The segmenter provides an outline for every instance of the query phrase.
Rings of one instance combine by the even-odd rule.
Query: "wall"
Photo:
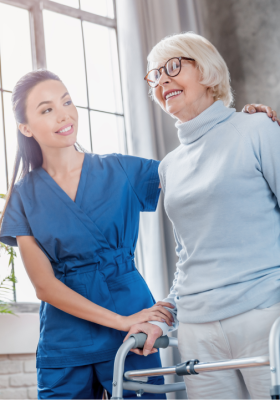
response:
[[[22,354],[4,355],[0,355],[0,399],[37,399],[37,387],[36,364],[35,353],[33,354]]]
[[[37,385],[36,362],[36,349],[39,337],[39,321],[38,304],[27,303],[14,304],[12,308],[16,315],[12,315],[0,314],[0,399],[37,399]]]
[[[219,50],[228,65],[231,75],[233,88],[235,92],[236,107],[239,112],[245,103],[255,102],[267,104],[280,113],[280,55],[279,51],[280,33],[279,23],[280,9],[280,0],[226,0],[196,0],[200,6],[204,36],[208,38]]]

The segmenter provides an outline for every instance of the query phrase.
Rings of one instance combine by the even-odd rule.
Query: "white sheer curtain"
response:
[[[143,78],[146,74],[146,61],[148,53],[156,43],[164,37],[171,34],[190,30],[200,33],[201,29],[196,0],[116,0],[118,27],[118,36],[121,70],[129,154],[161,160],[167,153],[175,148],[178,144],[177,134],[174,125],[175,121],[161,111],[159,106],[152,102],[148,96],[148,87]],[[163,209],[162,198],[156,213],[142,213],[140,227],[140,240],[138,250],[140,268],[156,300],[161,300],[168,294],[171,281],[174,272],[176,260],[174,249],[174,241],[171,228]],[[171,352],[162,357],[163,363],[171,365],[173,361]]]

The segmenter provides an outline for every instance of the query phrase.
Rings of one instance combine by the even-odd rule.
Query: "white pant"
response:
[[[219,360],[232,359],[261,356],[268,356],[268,341],[270,329],[274,322],[280,315],[280,302],[271,307],[264,309],[255,309],[245,313],[226,319],[217,322],[198,324],[188,324],[180,323],[178,331],[179,349],[181,356],[182,362],[191,359],[198,359],[202,362],[211,362]],[[231,370],[210,372],[184,377],[187,388],[188,399],[270,399],[270,370],[268,366],[236,370]]]

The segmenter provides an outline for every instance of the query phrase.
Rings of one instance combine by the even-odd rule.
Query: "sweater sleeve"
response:
[[[161,301],[170,303],[174,305],[173,309],[166,307],[165,308],[169,311],[170,311],[174,319],[174,323],[171,327],[166,324],[167,323],[156,321],[150,321],[149,323],[159,326],[162,330],[163,332],[163,336],[170,332],[171,332],[178,329],[179,322],[177,318],[177,307],[176,302],[175,300],[177,296],[177,292],[176,288],[178,279],[179,272],[177,266],[174,276],[173,284],[170,290],[170,292],[168,296],[163,300]],[[182,247],[178,239],[178,237],[175,228],[173,227],[175,242],[176,242],[176,246],[175,250],[180,262],[180,253],[182,249]]]

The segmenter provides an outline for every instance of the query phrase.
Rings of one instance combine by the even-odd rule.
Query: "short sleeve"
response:
[[[8,245],[13,246],[17,246],[16,236],[32,236],[32,232],[26,217],[23,206],[22,201],[16,187],[14,187],[13,191],[7,206],[4,216],[0,232],[0,241]]]
[[[160,183],[159,178],[158,171],[159,161],[146,159],[138,157],[118,154],[117,156],[121,166],[123,169],[141,206],[141,211],[154,211],[156,210],[159,197],[160,193],[159,184]]]

